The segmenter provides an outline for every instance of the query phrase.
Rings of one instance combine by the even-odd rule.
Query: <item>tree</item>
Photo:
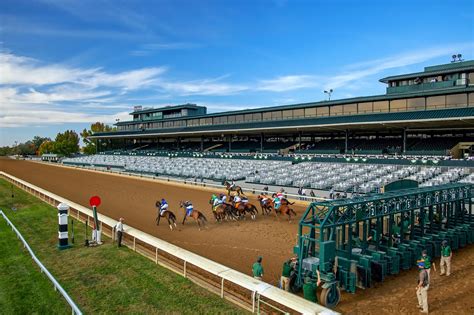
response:
[[[72,130],[68,130],[63,133],[58,133],[55,140],[53,148],[53,152],[61,155],[68,156],[79,152],[79,138],[76,132]]]
[[[8,146],[4,146],[6,147],[0,147],[0,156],[7,156],[13,154],[13,148],[12,148]]]
[[[54,151],[54,142],[52,141],[46,141],[42,142],[38,149],[38,154],[41,155],[48,153],[53,153]]]
[[[85,129],[81,132],[81,136],[83,141],[85,145],[83,148],[83,152],[86,154],[94,154],[97,152],[96,145],[96,141],[88,138],[89,137],[95,133],[102,132],[108,132],[113,131],[116,129],[112,127],[103,123],[97,122],[93,124],[92,124],[90,129]]]
[[[27,142],[19,144],[16,149],[18,155],[35,155],[36,153],[36,148],[35,144],[31,141],[27,141]]]
[[[47,137],[36,136],[30,141],[34,144],[35,148],[35,151],[38,151],[42,143],[46,141],[51,141],[51,139]]]

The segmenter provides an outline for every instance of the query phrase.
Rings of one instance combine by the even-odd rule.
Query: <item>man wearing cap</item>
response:
[[[447,269],[446,276],[449,276],[451,271],[451,261],[452,253],[451,249],[446,240],[443,240],[442,243],[441,250],[440,271],[441,271],[440,275],[444,275],[445,273],[445,264]]]
[[[252,271],[253,277],[259,280],[262,280],[263,276],[263,268],[261,264],[262,261],[262,257],[260,256],[257,258],[257,262],[254,263],[252,267]]]
[[[425,265],[424,260],[418,260],[417,262],[419,270],[418,284],[416,288],[416,292],[418,300],[418,308],[422,310],[420,312],[424,313],[428,313],[428,296],[429,282],[429,278],[426,270],[425,269]]]

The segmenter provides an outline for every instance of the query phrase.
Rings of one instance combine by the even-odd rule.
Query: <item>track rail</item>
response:
[[[124,232],[123,242],[126,246],[152,260],[156,263],[177,273],[189,279],[195,283],[253,313],[275,313],[275,309],[283,313],[320,314],[339,314],[322,306],[308,301],[300,297],[277,288],[269,284],[251,277],[225,266],[169,243],[129,226],[124,225]],[[93,217],[92,210],[29,183],[4,172],[0,172],[0,176],[24,190],[49,204],[55,206],[63,202],[70,206],[69,215],[80,221],[92,223]],[[115,234],[114,229],[117,221],[103,215],[98,214],[102,233],[114,239]],[[264,299],[264,303],[260,303]]]
[[[82,312],[72,299],[55,278],[41,262],[36,256],[31,248],[27,242],[18,230],[8,218],[4,212],[0,209],[0,215],[5,219],[7,223],[12,229],[23,244],[23,245],[28,251],[35,263],[39,266],[42,273],[44,273],[53,284],[55,290],[59,292],[64,298],[70,306],[73,314],[82,315]]]

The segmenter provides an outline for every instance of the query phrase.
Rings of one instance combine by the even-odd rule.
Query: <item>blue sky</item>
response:
[[[44,0],[40,1],[2,0],[0,6],[0,147],[27,140],[36,135],[54,137],[57,132],[72,128],[78,131],[96,121],[112,123],[117,119],[125,120],[134,105],[158,106],[190,102],[207,106],[211,112],[325,100],[324,89],[334,88],[333,99],[385,93],[385,86],[377,80],[384,76],[423,70],[423,66],[450,62],[452,53],[462,53],[465,59],[474,59],[474,1],[337,1],[234,0],[214,1],[157,1],[94,1]]]

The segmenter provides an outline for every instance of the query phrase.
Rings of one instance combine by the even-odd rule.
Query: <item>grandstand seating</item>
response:
[[[367,193],[376,191],[388,183],[401,179],[412,179],[418,181],[421,186],[430,186],[460,181],[466,178],[472,178],[471,169],[467,168],[451,168],[430,166],[366,164],[306,162],[294,164],[290,161],[274,160],[217,158],[197,158],[185,157],[173,158],[158,156],[117,155],[95,155],[63,160],[63,163],[90,166],[107,166],[123,168],[128,171],[158,175],[164,175],[191,178],[204,178],[216,180],[235,179],[244,179],[248,182],[270,185],[304,187],[327,190],[345,191]]]

